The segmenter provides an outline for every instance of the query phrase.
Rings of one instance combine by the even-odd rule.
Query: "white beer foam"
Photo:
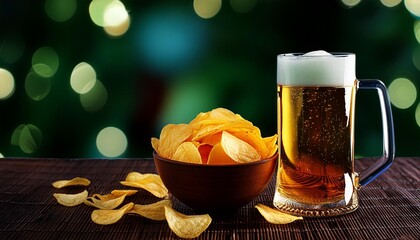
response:
[[[356,78],[355,73],[355,54],[334,54],[334,55],[322,50],[318,50],[301,55],[291,54],[282,54],[277,57],[277,82],[279,85],[292,86],[352,86]]]

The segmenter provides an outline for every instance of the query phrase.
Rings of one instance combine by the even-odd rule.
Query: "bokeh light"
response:
[[[41,145],[43,140],[43,136],[41,131],[39,128],[32,124],[21,124],[17,127],[16,127],[12,135],[11,140],[11,144],[14,145],[19,146],[20,148],[24,153],[31,154],[35,152],[39,149]]]
[[[8,70],[1,68],[0,69],[0,100],[4,100],[9,98],[9,97],[13,95],[15,88],[15,81],[13,76]]]
[[[107,157],[117,157],[123,154],[125,151],[127,147],[128,143],[126,136],[123,131],[115,127],[107,127],[103,129],[102,129],[97,136],[96,140],[96,144],[97,148],[101,154]]]
[[[104,21],[104,17],[105,11],[108,5],[112,3],[112,2],[116,0],[92,0],[89,6],[89,13],[92,21],[97,25],[101,27],[105,26]]]
[[[72,88],[76,93],[83,94],[89,92],[94,86],[97,80],[96,78],[97,78],[96,72],[93,67],[89,64],[85,62],[81,62],[75,66],[71,74],[70,79],[70,84]]]
[[[59,66],[59,58],[57,54],[53,48],[46,46],[40,48],[36,50],[32,57],[32,67],[34,71],[38,74],[43,77],[50,77],[54,76]]]
[[[93,0],[89,6],[89,14],[92,20],[97,26],[104,27],[105,31],[110,35],[115,36],[119,36],[127,31],[130,23],[129,16],[124,4],[118,0]]]
[[[415,16],[420,17],[420,1],[418,0],[404,0],[404,3],[406,8],[409,12]]]
[[[420,43],[420,21],[418,20],[414,22],[414,26],[413,31],[414,29],[414,34],[418,43]]]
[[[388,7],[392,7],[396,6],[402,2],[402,0],[381,0],[381,2],[384,6]]]
[[[25,90],[27,94],[32,100],[39,101],[43,99],[49,94],[51,87],[51,78],[41,76],[34,71],[30,71],[27,75],[25,81]]]
[[[194,0],[193,3],[193,7],[196,14],[202,18],[207,19],[214,17],[220,10],[222,6],[222,0]]]
[[[77,7],[77,3],[76,0],[46,0],[44,6],[46,14],[54,21],[59,22],[64,22],[68,20],[73,16],[76,11]]]
[[[131,21],[129,17],[127,17],[125,21],[118,25],[114,26],[106,26],[104,27],[104,31],[110,36],[114,37],[118,37],[121,36],[127,32],[130,26]]]
[[[22,34],[14,33],[11,33],[0,36],[0,38],[3,37],[3,38],[0,42],[0,60],[10,64],[17,62],[22,56],[24,52],[25,48],[25,42],[21,35]]]
[[[111,36],[120,36],[124,34],[128,29],[130,25],[130,18],[126,9],[123,3],[119,1],[113,1],[107,5],[104,11],[104,29],[107,34]]]
[[[233,10],[239,13],[245,13],[249,12],[256,6],[257,2],[257,0],[230,0],[230,3]]]
[[[416,108],[415,113],[415,119],[418,126],[420,127],[420,103],[419,103]]]
[[[98,80],[97,79],[95,84],[91,90],[85,93],[80,95],[80,101],[82,106],[86,111],[91,112],[97,111],[101,109],[105,106],[106,103],[108,98],[108,94],[106,89],[102,82]]]
[[[104,22],[104,26],[117,26],[122,24],[128,20],[129,16],[127,10],[126,10],[124,5],[121,1],[117,1],[115,0],[111,2],[105,7],[103,16]]]
[[[413,63],[418,70],[420,71],[420,46],[417,46],[413,51],[412,57]]]
[[[0,152],[0,158],[4,158],[4,157]]]
[[[172,73],[184,69],[200,60],[207,50],[208,46],[207,29],[201,20],[196,18],[193,14],[175,9],[168,8],[166,9],[159,9],[150,14],[144,16],[136,26],[137,38],[135,42],[138,48],[138,54],[145,67],[152,71],[158,72],[162,74]]]
[[[360,0],[341,0],[343,4],[347,6],[348,7],[353,7],[357,5],[362,1]]]
[[[412,81],[406,78],[398,78],[394,80],[393,80],[389,86],[388,89],[389,94],[391,102],[395,107],[402,109],[406,109],[413,105],[416,100],[417,96],[417,91],[415,86]]]

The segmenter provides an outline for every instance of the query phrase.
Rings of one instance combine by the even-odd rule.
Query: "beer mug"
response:
[[[277,76],[278,106],[277,110],[279,141],[279,162],[277,174],[275,194],[273,202],[274,206],[282,211],[295,215],[312,217],[341,215],[352,212],[358,208],[358,199],[357,192],[360,187],[369,183],[390,167],[393,161],[395,151],[393,121],[389,99],[386,88],[380,80],[357,80],[355,76],[355,55],[351,53],[328,53],[324,51],[315,51],[306,54],[296,53],[278,55],[277,61]],[[359,174],[354,171],[354,121],[356,93],[357,89],[377,89],[379,94],[383,129],[383,156],[374,164]]]

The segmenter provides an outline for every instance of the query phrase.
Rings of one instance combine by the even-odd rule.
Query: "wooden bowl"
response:
[[[271,158],[251,163],[226,165],[208,165],[188,163],[162,158],[154,151],[153,156],[157,171],[166,187],[174,197],[186,205],[198,211],[217,212],[233,211],[247,204],[260,194],[267,186],[272,178],[275,169],[277,165],[277,154]]]

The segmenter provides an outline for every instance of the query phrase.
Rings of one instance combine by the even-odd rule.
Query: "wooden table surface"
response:
[[[0,239],[179,239],[170,229],[165,221],[153,221],[133,215],[126,215],[116,224],[103,226],[93,223],[90,218],[93,208],[83,204],[75,207],[65,207],[58,204],[52,194],[58,192],[77,192],[84,188],[56,189],[50,185],[56,180],[69,179],[77,176],[89,178],[92,183],[87,189],[90,193],[108,193],[114,189],[128,188],[119,183],[130,172],[135,171],[144,173],[149,172],[156,173],[155,167],[152,159],[46,159],[20,158],[1,158],[0,163]],[[213,216],[213,221],[207,230],[199,236],[199,239],[376,239],[420,239],[420,188],[419,175],[420,157],[396,158],[392,167],[385,173],[359,191],[360,206],[357,211],[343,216],[326,218],[309,218],[286,225],[274,225],[266,222],[254,207],[259,202],[270,206],[273,197],[275,180],[273,178],[266,190],[252,202],[233,213],[219,216]],[[141,191],[125,200],[141,204],[156,202],[157,198],[145,191]],[[186,214],[194,214],[193,210],[171,197],[174,209]],[[373,157],[356,160],[356,169],[362,169],[372,164]]]

